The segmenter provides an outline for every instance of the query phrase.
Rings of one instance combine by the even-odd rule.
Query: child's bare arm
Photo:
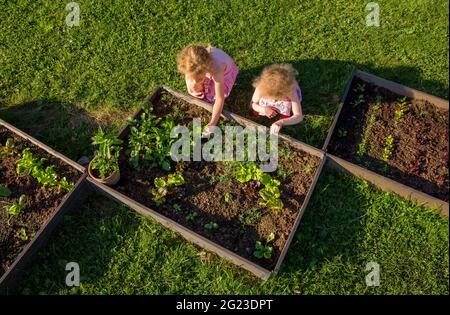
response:
[[[256,88],[253,94],[251,103],[252,109],[259,113],[263,115],[265,114],[264,109],[264,107],[259,105],[259,101],[261,97],[260,93],[258,88]]]
[[[291,95],[292,105],[292,110],[293,114],[291,117],[283,119],[278,120],[273,124],[278,128],[272,128],[273,130],[278,129],[278,130],[283,126],[290,125],[294,125],[300,123],[303,119],[303,115],[302,111],[301,102],[298,97],[297,93],[294,93],[294,95]]]
[[[214,126],[218,123],[224,106],[225,97],[224,86],[224,65],[214,77],[215,85],[214,83],[215,89],[215,101],[213,107],[212,115],[210,123],[207,125]]]

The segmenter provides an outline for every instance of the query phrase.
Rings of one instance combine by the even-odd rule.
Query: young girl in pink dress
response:
[[[186,82],[188,93],[193,96],[213,104],[213,110],[211,119],[203,135],[209,135],[209,126],[215,126],[218,122],[223,109],[225,99],[229,96],[236,79],[238,72],[238,68],[235,64],[230,56],[218,48],[193,44],[189,44],[177,55],[177,63],[178,71],[185,75]]]
[[[252,99],[252,108],[255,116],[264,116],[270,118],[278,117],[279,119],[272,124],[270,130],[271,133],[278,133],[283,126],[297,124],[301,122],[303,118],[301,105],[302,97],[301,90],[296,79],[297,72],[291,64],[275,64],[265,68],[260,76],[254,80],[253,85],[255,89]]]

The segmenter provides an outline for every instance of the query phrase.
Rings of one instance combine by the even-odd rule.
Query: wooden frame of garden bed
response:
[[[38,231],[33,238],[20,253],[16,258],[14,262],[0,279],[0,294],[12,294],[23,276],[25,270],[30,264],[33,258],[40,248],[44,246],[54,228],[63,220],[64,215],[76,208],[89,194],[90,188],[86,180],[86,176],[85,168],[39,141],[8,123],[0,119],[0,125],[26,140],[79,171],[81,174],[73,189],[66,195],[57,208],[47,221],[42,226]]]
[[[320,150],[284,135],[280,135],[281,139],[287,140],[290,145],[309,154],[319,157],[322,160],[316,170],[307,194],[295,221],[289,236],[273,270],[269,270],[249,260],[202,236],[184,226],[154,210],[153,210],[130,198],[112,188],[97,182],[89,177],[87,179],[94,189],[102,194],[126,205],[133,209],[139,213],[152,218],[164,226],[175,232],[183,237],[187,240],[230,261],[239,266],[251,272],[258,277],[264,280],[269,278],[272,273],[277,273],[280,268],[283,261],[315,187],[325,162],[325,154]],[[189,104],[202,107],[212,113],[212,105],[180,92],[174,90],[168,87],[158,87],[147,99],[152,102],[162,93],[168,93],[176,97],[185,101]],[[227,119],[236,122],[244,127],[249,125],[256,126],[260,126],[252,121],[230,112],[224,110],[221,116]],[[127,126],[120,132],[119,137],[123,140],[129,135],[129,127]],[[138,118],[142,110],[135,113],[134,118]]]
[[[448,217],[449,207],[449,203],[420,191],[403,184],[348,161],[331,154],[327,153],[329,143],[334,132],[351,86],[354,79],[358,78],[364,81],[384,88],[394,93],[414,99],[425,100],[448,112],[449,108],[449,101],[399,84],[362,71],[356,70],[352,74],[348,82],[341,102],[333,121],[324,144],[323,149],[327,157],[327,165],[337,169],[360,177],[377,186],[384,191],[394,192],[402,197],[415,201],[425,206],[437,209],[440,215],[444,217]]]

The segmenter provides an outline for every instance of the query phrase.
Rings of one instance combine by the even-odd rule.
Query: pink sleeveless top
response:
[[[238,72],[238,68],[230,56],[226,53],[218,48],[212,47],[210,53],[213,58],[215,67],[218,68],[223,64],[225,64],[224,77],[224,95],[226,99],[228,97],[235,82]],[[215,99],[215,91],[214,84],[215,82],[213,76],[209,73],[207,73],[204,83],[204,88],[205,100],[208,102],[213,103]]]
[[[284,100],[272,100],[261,98],[258,103],[261,106],[265,107],[269,107],[271,108],[279,114],[281,118],[287,118],[291,116],[292,110],[292,101],[288,99]],[[296,92],[300,102],[302,101],[302,96],[301,89],[297,88]],[[254,111],[254,115],[260,116],[258,112]]]

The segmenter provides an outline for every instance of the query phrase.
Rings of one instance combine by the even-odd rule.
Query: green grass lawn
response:
[[[248,106],[252,91],[251,82],[264,66],[276,62],[291,62],[297,68],[304,98],[305,121],[298,126],[286,128],[285,132],[314,146],[321,147],[349,76],[354,69],[361,69],[420,90],[448,99],[448,3],[444,1],[412,0],[404,1],[380,1],[381,27],[365,27],[366,1],[240,1],[125,1],[79,1],[81,12],[80,27],[68,28],[65,23],[65,2],[49,1],[0,1],[0,116],[74,159],[91,154],[90,138],[99,125],[117,130],[153,89],[162,84],[184,90],[184,79],[176,72],[175,57],[178,51],[189,42],[207,42],[222,48],[234,58],[240,69],[239,79],[225,108],[251,118]],[[95,196],[61,225],[33,265],[24,283],[23,293],[173,293],[386,294],[427,293],[448,294],[448,222],[429,211],[391,195],[377,191],[357,179],[327,171],[322,177],[279,274],[264,283],[221,259],[209,255],[153,222],[99,196]],[[82,275],[82,287],[74,292],[64,287],[66,261],[79,261]],[[381,267],[381,287],[370,288],[365,285],[365,266],[368,261],[377,261]]]

